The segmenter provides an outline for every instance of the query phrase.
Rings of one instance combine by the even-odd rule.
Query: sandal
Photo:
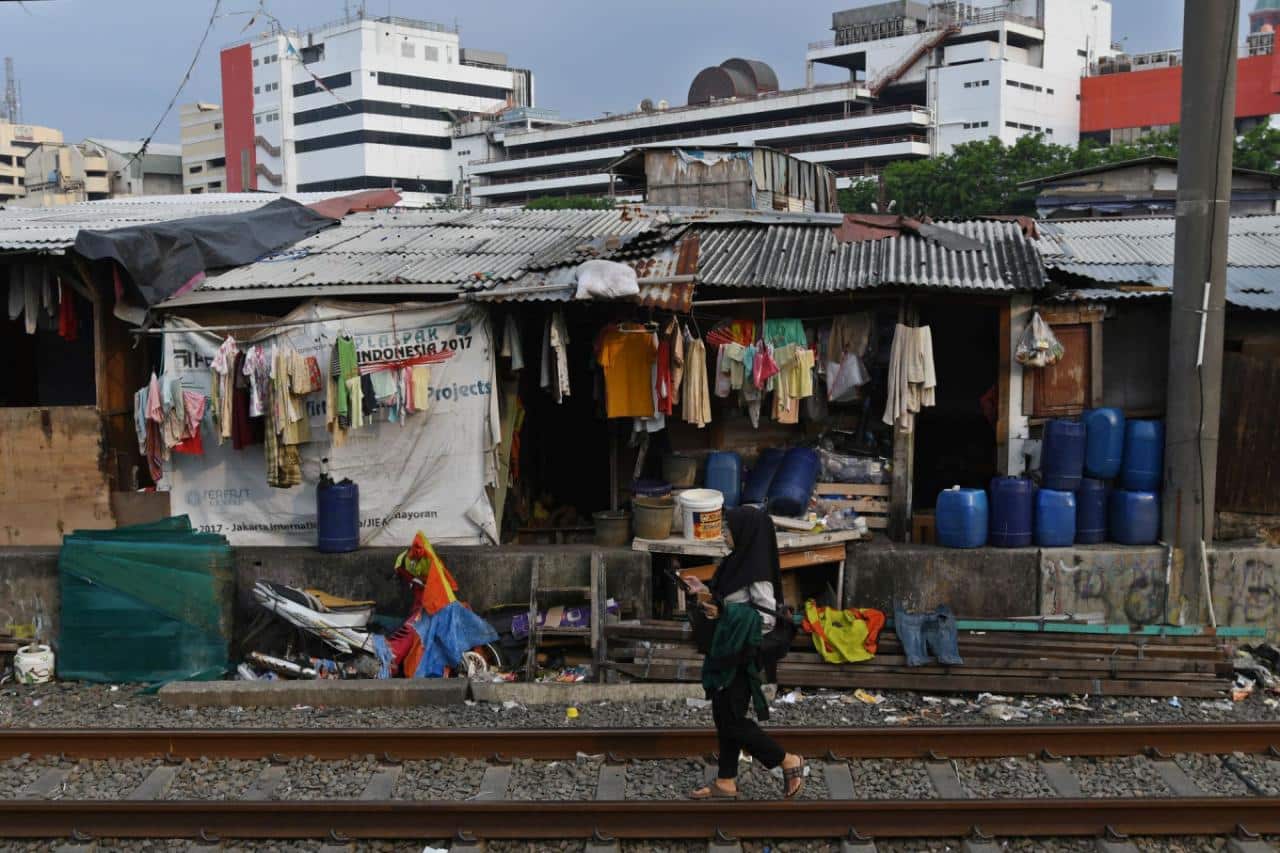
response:
[[[788,800],[793,799],[799,795],[803,790],[806,782],[805,773],[807,769],[807,763],[802,759],[799,765],[792,768],[783,768],[784,784],[784,798]],[[793,791],[790,784],[795,780],[799,780],[799,784]]]
[[[738,791],[730,792],[725,790],[713,782],[712,782],[690,793],[690,799],[695,800],[727,799],[736,800],[739,795]]]

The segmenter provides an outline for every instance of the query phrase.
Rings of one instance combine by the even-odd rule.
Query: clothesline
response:
[[[314,324],[318,322],[315,318],[292,321],[279,320],[267,322],[215,325],[205,326],[186,319],[190,325],[180,328],[156,328],[131,330],[133,335],[148,334],[152,335],[185,334],[193,332],[213,333],[261,329],[281,329]],[[397,306],[345,315],[340,319],[346,320],[389,314],[401,313],[419,309]],[[448,302],[430,304],[432,308],[461,304],[461,299]]]

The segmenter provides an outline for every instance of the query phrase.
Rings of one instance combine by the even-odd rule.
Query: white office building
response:
[[[224,50],[221,55],[227,191],[255,190],[290,192],[355,190],[390,186],[434,197],[449,196],[458,182],[452,125],[475,115],[533,104],[533,81],[530,72],[508,67],[505,55],[463,48],[457,31],[439,24],[390,16],[379,18],[354,17],[299,33],[275,27],[250,41]]]
[[[540,196],[616,193],[624,198],[633,189],[613,182],[606,167],[629,148],[648,144],[768,146],[829,167],[841,176],[841,185],[878,172],[889,162],[946,153],[959,143],[995,136],[1010,144],[1024,134],[1040,133],[1057,144],[1078,142],[1080,78],[1091,62],[1111,54],[1111,9],[1108,0],[993,0],[974,2],[896,0],[833,13],[831,39],[808,45],[804,88],[779,91],[776,74],[765,64],[736,58],[703,70],[693,79],[686,106],[644,103],[636,111],[587,122],[506,127],[497,122],[456,127],[455,149],[470,152],[470,160],[460,159],[466,196],[476,204],[518,204]],[[848,78],[836,83],[814,84],[818,66],[836,67]]]

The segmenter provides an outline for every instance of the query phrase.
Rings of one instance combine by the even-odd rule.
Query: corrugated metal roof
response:
[[[1040,223],[1038,245],[1047,267],[1094,281],[1131,284],[1173,285],[1174,240],[1175,219],[1168,216],[1112,219],[1052,220]],[[1227,283],[1227,302],[1233,306],[1262,310],[1280,310],[1280,215],[1232,217],[1229,226]],[[1071,293],[1091,293],[1090,299],[1128,298],[1127,293],[1088,287]]]
[[[198,288],[166,303],[167,308],[250,298],[272,298],[310,294],[305,289],[362,286],[365,292],[401,292],[405,285],[433,285],[442,294],[473,292],[480,298],[501,283],[504,290],[493,298],[560,300],[571,298],[572,292],[565,293],[564,278],[551,275],[588,258],[631,252],[645,257],[669,245],[684,227],[671,226],[668,218],[634,209],[599,211],[532,211],[517,209],[446,211],[396,208],[348,215],[340,223],[277,254],[206,279]]]
[[[268,193],[239,193],[129,197],[102,201],[84,202],[54,207],[5,207],[0,210],[0,251],[23,252],[61,252],[72,246],[80,230],[110,230],[134,225],[209,215],[236,213],[257,209],[281,196]],[[350,193],[295,193],[285,195],[305,205],[349,194]]]
[[[932,241],[910,234],[883,240],[841,243],[835,240],[833,228],[789,225],[699,227],[702,239],[698,277],[700,283],[717,286],[763,288],[811,292],[836,292],[890,285],[996,291],[1037,290],[1044,284],[1043,266],[1036,248],[1016,223],[996,221],[937,222],[937,224],[986,244],[985,251],[950,251]]]

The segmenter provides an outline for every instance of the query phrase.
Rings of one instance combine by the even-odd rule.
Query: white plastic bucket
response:
[[[710,489],[691,489],[680,494],[679,502],[682,512],[683,535],[686,539],[699,540],[713,540],[722,538],[723,510],[723,496],[719,491]]]
[[[17,682],[24,684],[41,684],[49,682],[53,676],[55,659],[54,654],[48,645],[30,645],[17,649],[14,660],[14,666]]]

